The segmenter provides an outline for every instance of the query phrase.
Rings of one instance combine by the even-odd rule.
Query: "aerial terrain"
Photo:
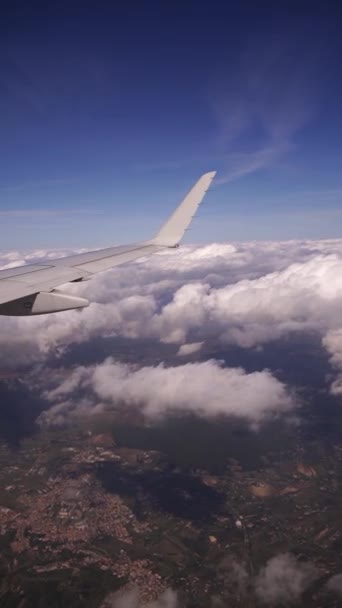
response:
[[[277,244],[187,246],[110,271],[95,278],[93,288],[101,293],[102,335],[92,338],[92,311],[39,317],[39,333],[25,336],[28,319],[14,319],[19,335],[9,336],[1,374],[1,490],[0,494],[1,548],[1,606],[117,606],[164,605],[177,606],[255,606],[272,605],[339,606],[341,573],[341,514],[342,412],[338,386],[339,334],[329,305],[337,306],[323,295],[329,287],[329,264],[342,264],[342,242]],[[173,337],[176,313],[187,319],[185,290],[197,290],[209,281],[216,284],[197,301],[197,320],[189,316],[191,339],[156,340],[152,335],[158,317],[171,314],[161,327]],[[236,284],[244,291],[238,305],[226,310],[231,320],[224,319],[224,327],[237,328],[248,313],[249,335],[222,338],[222,325],[216,320],[215,327],[200,322],[211,298],[235,297]],[[107,311],[114,306],[107,293],[114,281],[121,288],[115,304],[127,320],[128,336],[120,327],[109,336]],[[266,280],[286,288],[285,309],[270,308],[269,299],[274,287],[270,285],[262,291],[266,309],[254,293]],[[293,330],[282,324],[291,300]],[[324,333],[306,326],[314,321],[318,309]],[[165,273],[179,295],[166,296]],[[152,295],[159,301],[159,313],[145,307]],[[319,281],[306,294],[314,266]],[[138,296],[132,296],[131,277],[136,276]],[[269,338],[268,327],[272,321],[277,338]],[[242,306],[247,294],[253,294],[247,310]],[[47,348],[44,338],[48,333],[54,348]],[[73,323],[82,339],[74,342]],[[325,257],[316,250],[325,247]]]

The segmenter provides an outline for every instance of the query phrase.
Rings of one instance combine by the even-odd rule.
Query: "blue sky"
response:
[[[108,2],[91,3],[70,1],[56,3],[12,2],[2,18],[0,28],[0,161],[0,248],[99,246],[148,238],[203,171],[218,169],[217,181],[186,240],[193,242],[258,239],[331,238],[342,237],[342,136],[340,64],[342,60],[338,4],[251,2],[128,2],[124,5]]]

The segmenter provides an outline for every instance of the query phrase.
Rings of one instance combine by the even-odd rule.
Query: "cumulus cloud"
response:
[[[139,598],[139,592],[135,589],[128,590],[123,593],[120,591],[109,595],[104,601],[101,606],[101,608],[142,608],[142,606],[145,608],[179,608],[179,604],[176,592],[169,588],[162,593],[157,600],[150,602],[141,602]]]
[[[84,249],[69,249],[49,250],[39,249],[32,251],[0,251],[0,270],[22,265],[29,263],[35,263],[41,260],[52,259],[58,257],[62,257],[72,253],[81,253]]]
[[[202,349],[203,343],[204,342],[195,342],[197,343],[193,343],[185,344],[181,345],[177,353],[178,356],[186,356],[197,352]]]
[[[291,412],[295,406],[295,400],[284,384],[275,379],[269,371],[256,372],[248,374],[240,368],[226,368],[217,361],[211,360],[200,363],[190,363],[174,367],[166,367],[162,364],[154,367],[140,367],[119,363],[108,357],[103,363],[92,366],[77,367],[71,373],[63,370],[57,370],[53,378],[53,371],[49,375],[49,386],[45,385],[44,377],[39,372],[36,382],[45,397],[52,405],[51,409],[43,413],[39,421],[43,425],[59,424],[65,421],[70,415],[82,413],[86,411],[97,412],[117,404],[140,408],[146,416],[154,419],[176,412],[192,412],[204,417],[214,417],[218,415],[229,415],[241,417],[255,427],[271,417]]]
[[[260,572],[255,581],[255,589],[257,597],[264,603],[270,605],[277,605],[297,602],[303,593],[317,577],[317,572],[313,564],[300,562],[292,554],[286,553],[276,556],[268,561],[266,565]]]
[[[330,578],[326,586],[328,590],[333,592],[337,594],[338,596],[342,598],[342,574],[337,574]]]
[[[186,284],[177,290],[171,302],[165,305],[161,312],[157,313],[151,321],[151,331],[167,342],[183,342],[191,333],[200,339],[209,336],[220,336],[222,341],[248,347],[275,339],[292,331],[305,330],[326,331],[329,327],[341,324],[340,309],[342,293],[342,260],[331,254],[331,256],[318,256],[308,262],[291,264],[285,270],[269,273],[256,279],[247,279],[219,288],[213,288],[206,282]]]
[[[342,395],[342,328],[335,330],[331,330],[327,332],[322,341],[323,345],[331,356],[330,360],[332,364],[338,371],[337,376],[331,384],[330,389],[331,394],[336,395]]]

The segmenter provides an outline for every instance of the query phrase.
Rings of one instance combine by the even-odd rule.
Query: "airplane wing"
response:
[[[89,300],[56,290],[57,287],[66,283],[88,280],[96,273],[166,248],[172,248],[177,247],[199,206],[214,177],[217,172],[210,172],[201,176],[185,198],[163,226],[155,237],[148,241],[131,245],[114,247],[66,257],[35,264],[27,265],[0,271],[0,315],[29,316],[85,307],[89,305]]]

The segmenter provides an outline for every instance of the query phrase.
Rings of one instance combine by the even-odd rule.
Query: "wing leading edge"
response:
[[[88,306],[89,300],[60,292],[55,289],[64,283],[89,280],[93,274],[109,269],[113,267],[159,251],[165,248],[172,248],[178,245],[196,212],[217,172],[211,172],[202,175],[181,203],[161,228],[157,235],[149,241],[125,246],[114,247],[56,259],[37,264],[28,265],[0,271],[0,315],[8,315],[23,316],[55,312]]]

